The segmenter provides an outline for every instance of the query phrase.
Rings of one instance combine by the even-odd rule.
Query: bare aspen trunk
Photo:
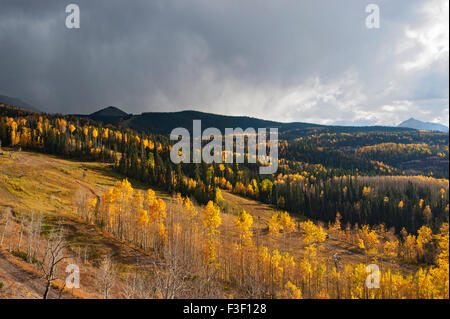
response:
[[[24,217],[22,217],[21,222],[20,229],[20,233],[18,245],[18,248],[17,249],[19,253],[21,249],[22,238],[23,238],[24,222]]]
[[[10,212],[8,208],[6,211],[6,220],[4,228],[2,233],[2,237],[0,241],[0,245],[3,245],[5,234],[8,227],[9,222],[9,218]]]
[[[33,237],[37,237],[36,238],[35,240],[37,241],[34,247],[33,253],[32,256],[34,258],[36,258],[36,253],[40,247],[40,238],[42,227],[42,217],[40,216],[39,215],[37,227],[35,233]]]
[[[48,280],[46,286],[46,288],[43,295],[43,299],[47,299],[48,298],[48,294],[50,289],[51,282],[52,281]]]

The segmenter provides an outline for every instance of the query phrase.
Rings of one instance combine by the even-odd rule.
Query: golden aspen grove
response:
[[[108,183],[95,184],[89,164],[83,164],[79,185],[67,192],[67,206],[61,214],[37,210],[24,203],[43,187],[26,190],[18,178],[13,178],[10,173],[2,172],[2,211],[0,227],[2,250],[40,270],[45,271],[46,252],[41,250],[55,241],[64,239],[64,253],[67,258],[77,258],[100,274],[108,268],[108,276],[98,275],[103,280],[91,283],[90,297],[117,298],[243,298],[319,299],[424,299],[449,298],[448,237],[448,179],[429,175],[408,175],[378,161],[373,166],[356,169],[336,168],[289,159],[301,141],[279,141],[282,155],[279,172],[263,178],[254,174],[255,167],[250,164],[175,165],[166,160],[172,144],[162,135],[138,133],[131,129],[125,129],[76,118],[43,115],[0,104],[3,116],[0,121],[0,137],[2,141],[2,167],[22,170],[36,160],[27,158],[32,154],[53,154],[65,161],[75,160],[100,165],[95,174],[109,174]],[[85,239],[63,226],[68,221],[94,229],[96,233],[133,250],[133,261],[123,255],[118,247],[115,252],[94,241],[81,244]],[[386,152],[390,156],[406,147],[402,144],[396,147],[389,143],[361,148],[361,164],[368,152]],[[379,269],[379,288],[367,288],[368,264],[375,264]],[[59,277],[49,277],[49,296],[56,293],[70,295]],[[351,138],[352,134],[332,134],[321,137],[321,145]],[[388,140],[405,133],[373,133],[361,133],[379,135]],[[422,133],[425,139],[442,138],[438,133]],[[422,143],[409,148],[423,156]],[[448,148],[436,147],[444,158],[448,158]],[[70,296],[80,298],[89,297],[85,292]],[[11,196],[21,200],[7,201]],[[62,196],[56,192],[51,198]]]

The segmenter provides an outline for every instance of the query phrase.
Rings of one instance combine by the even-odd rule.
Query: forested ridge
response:
[[[415,174],[411,176],[398,168],[398,163],[415,159],[420,160],[432,155],[448,162],[448,134],[425,132],[388,133],[326,134],[315,135],[290,141],[279,140],[280,159],[278,172],[272,176],[258,175],[258,164],[173,164],[170,160],[171,142],[164,135],[139,133],[129,129],[122,129],[109,125],[105,126],[85,119],[78,119],[74,122],[57,115],[41,115],[34,112],[22,117],[19,111],[16,117],[3,116],[0,125],[0,138],[5,146],[18,146],[73,158],[111,162],[118,171],[125,175],[162,188],[171,193],[193,196],[200,203],[205,204],[216,197],[216,188],[226,189],[241,195],[274,205],[290,212],[326,222],[332,221],[339,211],[344,223],[377,225],[382,223],[398,232],[403,228],[410,232],[415,232],[425,224],[436,230],[448,219],[448,176],[442,176],[442,166],[424,175]],[[343,152],[341,148],[352,146],[353,152]],[[424,214],[425,207],[430,207],[431,214]],[[12,111],[3,106],[4,113]],[[328,166],[323,164],[333,162]]]

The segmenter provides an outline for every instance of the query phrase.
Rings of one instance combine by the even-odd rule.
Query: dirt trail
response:
[[[45,157],[39,156],[29,152],[22,152],[15,151],[17,152],[12,152],[11,157],[14,161],[16,164],[37,165],[52,165],[57,164],[57,161],[50,157]]]
[[[12,255],[6,256],[7,252],[0,250],[0,281],[2,281],[5,286],[1,290],[9,291],[13,293],[12,297],[17,298],[41,298],[45,290],[45,280],[42,278],[22,268],[18,265],[11,261]],[[51,288],[48,298],[54,299],[59,297],[59,293],[55,288]],[[0,290],[0,298],[3,298],[1,292]],[[63,295],[66,299],[69,296]]]
[[[86,245],[86,240],[91,239],[88,244],[90,249],[98,249],[102,250],[116,258],[123,264],[128,265],[136,265],[139,261],[139,264],[144,266],[149,265],[153,265],[156,260],[151,254],[142,251],[125,242],[121,241],[117,238],[103,231],[96,226],[85,222],[73,216],[66,214],[61,216],[63,219],[62,227],[64,227],[67,236],[72,244]],[[81,243],[76,239],[82,239]]]

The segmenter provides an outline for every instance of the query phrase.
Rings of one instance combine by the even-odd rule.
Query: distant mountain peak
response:
[[[436,131],[443,132],[449,132],[449,128],[448,127],[438,123],[426,122],[421,121],[412,117],[407,120],[404,121],[398,125],[398,127],[413,128],[413,129],[422,130]]]
[[[114,106],[109,106],[107,107],[102,109],[91,114],[90,115],[90,116],[94,116],[99,117],[97,116],[106,117],[123,117],[128,115],[129,114],[125,112],[119,108]]]

